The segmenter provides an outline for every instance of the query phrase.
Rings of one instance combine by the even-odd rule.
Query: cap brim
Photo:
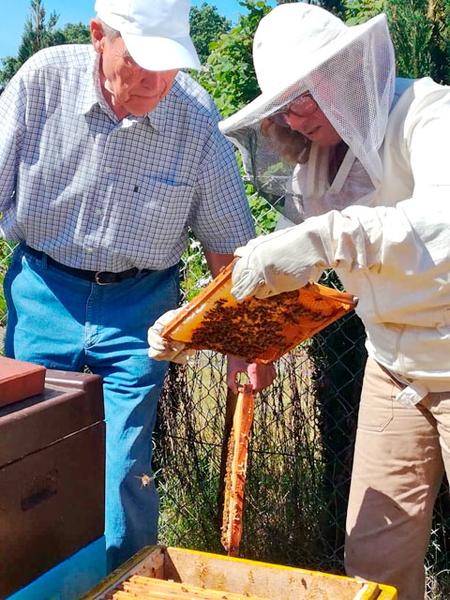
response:
[[[325,47],[308,60],[306,64],[301,65],[299,70],[295,74],[291,81],[287,81],[277,92],[262,93],[250,103],[229,117],[219,123],[219,130],[226,135],[232,131],[254,125],[270,114],[282,107],[286,102],[290,88],[297,89],[297,95],[308,88],[300,89],[302,80],[306,80],[309,75],[337,53],[371,29],[381,20],[385,20],[385,14],[380,14],[365,23],[349,27],[347,31],[335,41]]]
[[[121,34],[127,49],[131,56],[139,66],[147,70],[154,71],[161,71],[185,68],[200,69],[200,62],[197,53],[191,39],[189,37],[177,39],[172,39],[161,37],[147,37],[126,33]]]

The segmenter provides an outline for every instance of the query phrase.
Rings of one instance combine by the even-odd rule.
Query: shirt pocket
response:
[[[391,391],[387,393],[383,401],[374,402],[370,406],[368,402],[366,405],[361,404],[358,417],[358,429],[365,431],[377,432],[381,432],[385,430],[393,419],[394,413],[394,399],[398,390],[395,390],[394,386],[391,386]]]
[[[138,227],[147,240],[151,236],[163,237],[165,242],[179,237],[186,227],[191,208],[194,195],[194,188],[188,184],[150,176],[142,178],[132,185],[128,193],[121,203],[119,219],[127,227]]]
[[[401,387],[391,376],[374,361],[369,358],[367,364],[363,390],[358,417],[358,429],[365,431],[377,432],[381,432],[385,430],[391,422],[394,416],[394,406],[395,398]]]

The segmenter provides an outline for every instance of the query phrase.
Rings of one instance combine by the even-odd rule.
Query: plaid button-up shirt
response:
[[[49,48],[36,54],[25,64],[0,97],[0,231],[6,239],[20,240],[69,266],[92,270],[122,271],[131,267],[162,269],[176,264],[186,246],[189,227],[209,252],[230,253],[254,235],[251,217],[232,149],[217,129],[219,117],[213,103],[205,91],[186,74],[179,73],[170,92],[154,111],[143,117],[129,117],[119,121],[105,102],[98,85],[98,61],[91,46],[74,45]]]

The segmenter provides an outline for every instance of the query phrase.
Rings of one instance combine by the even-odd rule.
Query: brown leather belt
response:
[[[135,277],[139,274],[148,274],[154,271],[147,269],[140,270],[135,267],[122,272],[96,271],[85,270],[72,267],[62,264],[43,252],[30,247],[26,245],[23,245],[24,252],[36,258],[42,259],[46,259],[47,264],[51,265],[62,271],[85,280],[93,282],[99,285],[106,285],[120,282],[127,279]]]

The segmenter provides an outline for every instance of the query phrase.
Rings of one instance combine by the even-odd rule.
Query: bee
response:
[[[141,481],[141,489],[146,488],[151,484],[154,479],[154,477],[149,475],[145,473],[144,473],[139,476],[134,476]]]

